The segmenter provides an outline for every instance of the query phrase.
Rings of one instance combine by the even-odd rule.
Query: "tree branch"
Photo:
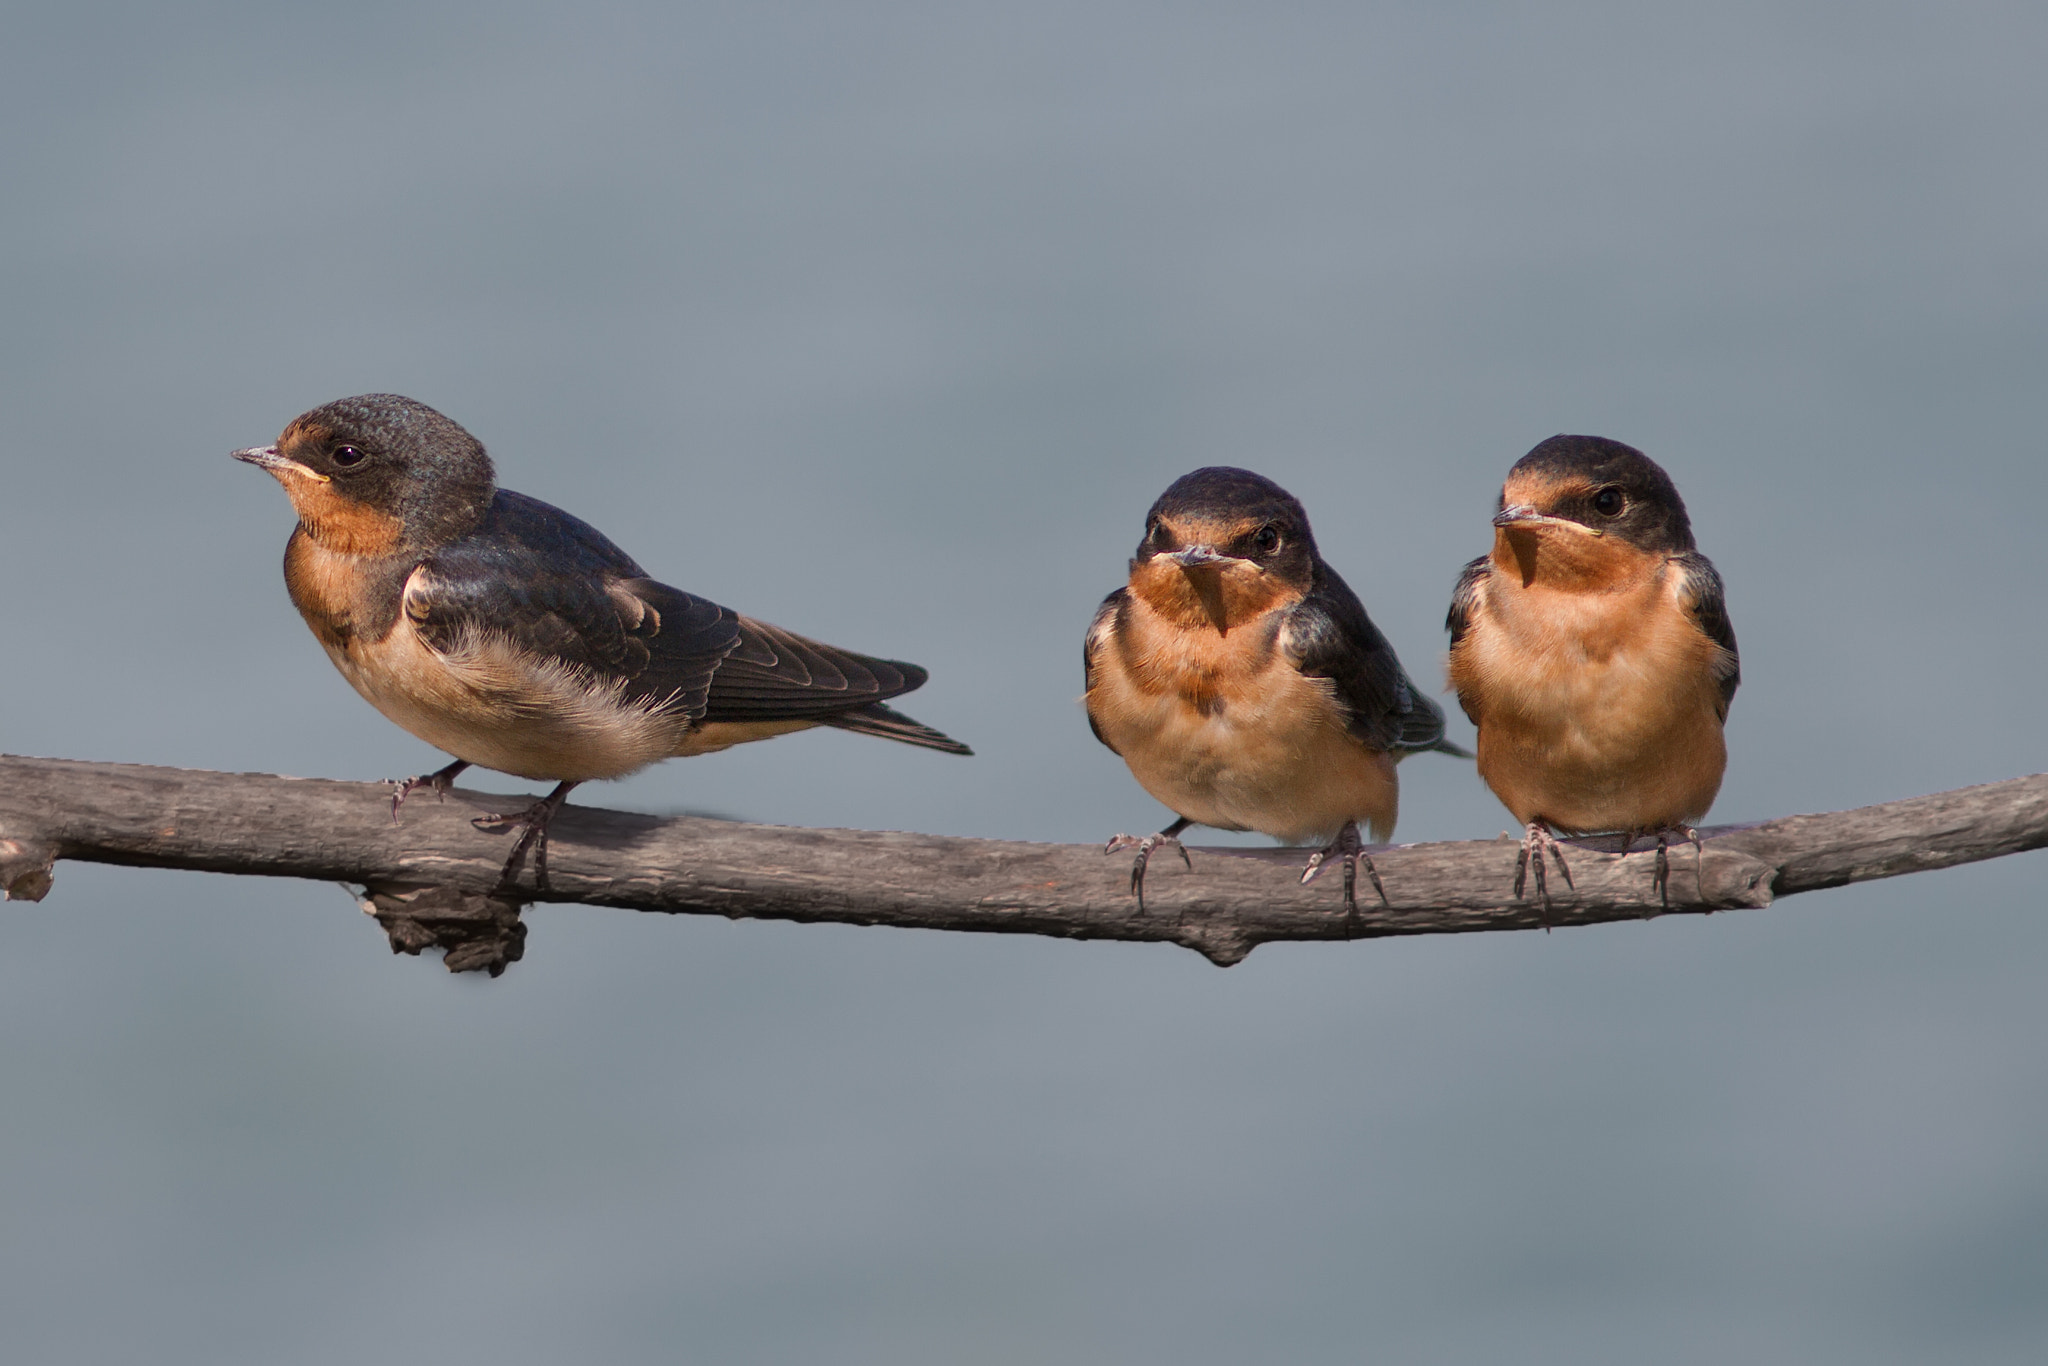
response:
[[[13,899],[40,900],[57,859],[337,881],[365,886],[364,906],[383,923],[397,951],[445,948],[449,968],[501,971],[523,948],[522,904],[576,902],[635,910],[1100,939],[1172,941],[1228,966],[1262,942],[1526,929],[1545,923],[1537,905],[1512,899],[1518,843],[1512,839],[1396,846],[1374,854],[1391,906],[1361,878],[1359,914],[1347,917],[1332,873],[1305,887],[1297,879],[1307,851],[1199,849],[1190,875],[1176,860],[1155,859],[1142,911],[1128,892],[1129,854],[1105,857],[1099,848],[874,831],[786,828],[565,806],[552,827],[549,893],[498,886],[507,839],[471,828],[471,816],[507,808],[506,799],[457,788],[444,803],[416,795],[394,825],[388,785],[0,756],[0,889]],[[1574,842],[1570,859],[1574,890],[1553,876],[1549,923],[1560,926],[1768,905],[1778,896],[1986,859],[2048,845],[2048,774],[1856,809],[1709,830],[1703,858],[1685,845],[1672,849],[1668,907],[1652,889],[1654,855],[1617,856],[1613,839]]]

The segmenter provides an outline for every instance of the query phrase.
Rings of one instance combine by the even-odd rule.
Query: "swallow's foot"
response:
[[[408,797],[417,790],[430,789],[443,801],[446,794],[452,787],[455,777],[471,765],[467,761],[457,760],[447,766],[430,774],[417,776],[404,780],[392,780],[396,789],[391,802],[392,823],[397,824],[400,810]]]
[[[1163,846],[1171,846],[1180,854],[1186,867],[1191,871],[1192,865],[1187,850],[1177,836],[1193,822],[1183,817],[1160,832],[1141,838],[1119,833],[1105,845],[1105,854],[1128,848],[1135,848],[1137,852],[1131,872],[1130,887],[1132,893],[1137,899],[1140,911],[1144,910],[1144,878],[1149,859],[1154,850]]]
[[[1303,885],[1318,877],[1332,856],[1341,856],[1343,865],[1343,891],[1347,916],[1355,921],[1358,911],[1355,892],[1357,867],[1362,863],[1383,905],[1392,906],[1369,854],[1364,851],[1356,822],[1347,822],[1333,842],[1322,850],[1311,855],[1300,878]]]
[[[509,889],[516,886],[518,874],[529,852],[533,852],[535,867],[535,888],[542,891],[548,890],[547,851],[549,825],[576,782],[562,782],[547,796],[519,812],[479,816],[472,821],[473,827],[483,830],[521,829],[521,833],[505,865],[501,878],[501,887]]]
[[[1703,844],[1698,830],[1688,826],[1673,826],[1656,831],[1657,844],[1655,872],[1653,878],[1653,887],[1658,893],[1662,908],[1669,910],[1668,887],[1670,869],[1667,849],[1675,837],[1691,843],[1695,850],[1696,887],[1699,900],[1704,902],[1703,869]]]
[[[1547,932],[1550,927],[1550,900],[1548,896],[1543,855],[1547,852],[1554,861],[1568,888],[1575,890],[1568,867],[1563,856],[1561,843],[1541,821],[1532,821],[1527,826],[1519,853],[1514,891],[1516,900],[1523,899],[1527,873],[1533,868],[1539,905],[1539,916]]]

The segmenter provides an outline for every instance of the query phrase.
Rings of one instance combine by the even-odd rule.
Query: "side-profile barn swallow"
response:
[[[1096,737],[1123,758],[1139,783],[1179,817],[1166,829],[1142,839],[1118,834],[1105,850],[1136,847],[1131,888],[1142,904],[1145,867],[1153,850],[1167,844],[1189,858],[1177,836],[1191,824],[1266,833],[1286,843],[1323,845],[1302,875],[1305,883],[1335,854],[1343,857],[1346,906],[1355,911],[1356,865],[1361,859],[1384,900],[1379,875],[1360,847],[1359,824],[1378,842],[1392,835],[1398,804],[1397,761],[1424,749],[1471,757],[1444,739],[1443,711],[1416,689],[1355,595],[1318,553],[1303,505],[1272,481],[1243,469],[1210,466],[1180,477],[1153,504],[1125,586],[1105,598],[1087,634],[1084,649],[1087,712]]]
[[[399,784],[392,811],[421,787],[441,793],[470,764],[558,785],[526,811],[478,819],[479,828],[523,828],[504,873],[509,884],[533,848],[537,885],[546,887],[546,829],[571,789],[584,781],[622,777],[666,757],[698,755],[823,724],[961,755],[968,747],[882,704],[926,681],[925,669],[822,645],[656,581],[594,528],[550,505],[496,486],[493,463],[471,433],[436,410],[396,394],[369,394],[328,403],[292,420],[275,445],[232,452],[273,474],[300,517],[284,556],[289,596],[343,677],[387,718],[456,759],[440,771]]]
[[[1464,710],[1478,728],[1478,772],[1525,829],[1514,892],[1519,899],[1532,860],[1539,897],[1547,904],[1543,862],[1545,849],[1570,881],[1555,835],[1620,832],[1625,850],[1637,837],[1656,836],[1659,895],[1668,894],[1667,842],[1676,834],[1692,840],[1717,793],[1727,763],[1723,727],[1741,673],[1720,575],[1697,550],[1684,504],[1667,474],[1637,449],[1600,437],[1559,435],[1539,444],[1512,467],[1502,490],[1491,553],[1468,564],[1456,585],[1447,623],[1451,640],[1449,674]]]

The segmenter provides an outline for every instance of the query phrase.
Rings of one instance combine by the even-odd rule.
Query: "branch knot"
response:
[[[444,965],[450,972],[483,971],[495,979],[509,964],[522,958],[527,929],[520,917],[524,902],[495,894],[467,891],[449,886],[392,883],[365,886],[357,898],[364,912],[376,918],[388,937],[393,952],[415,955],[433,947],[444,951]]]

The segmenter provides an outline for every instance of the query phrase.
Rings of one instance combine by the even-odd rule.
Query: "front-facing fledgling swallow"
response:
[[[1456,586],[1447,622],[1451,640],[1449,674],[1464,710],[1478,729],[1478,772],[1525,829],[1514,893],[1520,898],[1532,862],[1540,901],[1548,908],[1543,862],[1546,849],[1570,882],[1555,836],[1620,832],[1625,852],[1637,837],[1657,837],[1657,890],[1668,898],[1668,843],[1675,834],[1700,844],[1694,824],[1706,816],[1727,764],[1723,727],[1741,673],[1720,575],[1696,547],[1685,506],[1667,473],[1638,450],[1605,438],[1561,435],[1540,443],[1512,467],[1501,494],[1491,552],[1467,565]]]
[[[1301,880],[1308,881],[1333,854],[1343,857],[1346,910],[1355,911],[1356,864],[1361,860],[1384,901],[1384,888],[1358,837],[1361,822],[1376,842],[1390,837],[1398,809],[1397,761],[1409,753],[1431,750],[1471,757],[1444,739],[1443,711],[1417,690],[1356,596],[1318,553],[1303,505],[1272,481],[1243,469],[1210,466],[1179,478],[1153,504],[1125,586],[1105,598],[1087,634],[1084,649],[1087,713],[1096,737],[1124,759],[1137,781],[1178,816],[1166,829],[1142,839],[1119,834],[1107,848],[1137,848],[1131,882],[1142,906],[1146,861],[1163,844],[1187,852],[1176,837],[1191,824],[1262,832],[1289,844],[1320,844]]]
[[[882,704],[926,681],[923,668],[822,645],[656,581],[598,531],[557,508],[498,486],[484,447],[460,425],[424,404],[393,394],[369,394],[328,403],[293,419],[275,445],[232,452],[273,474],[300,517],[285,552],[285,579],[291,599],[343,677],[387,718],[456,759],[436,772],[398,784],[392,815],[415,789],[442,791],[471,764],[558,785],[525,811],[478,819],[478,827],[522,829],[504,871],[509,885],[531,848],[538,886],[547,887],[546,827],[572,788],[584,781],[622,777],[666,757],[696,755],[823,724],[960,755],[968,748]]]

